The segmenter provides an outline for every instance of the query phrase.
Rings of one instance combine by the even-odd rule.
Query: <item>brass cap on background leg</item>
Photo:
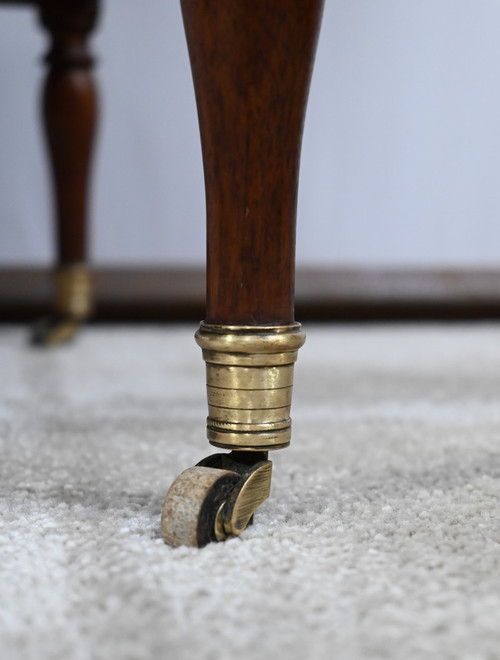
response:
[[[88,269],[85,265],[72,265],[58,268],[55,272],[55,286],[56,290],[55,301],[55,310],[58,316],[67,317],[80,321],[87,319],[92,314],[93,308],[93,296],[91,275]]]
[[[45,346],[56,345],[71,340],[75,335],[81,323],[88,319],[93,311],[93,292],[91,274],[84,264],[76,264],[57,268],[54,273],[55,293],[53,307],[53,312],[49,317],[38,320],[34,325],[31,335],[31,343],[38,346]]]
[[[291,436],[290,410],[293,385],[293,366],[297,358],[298,349],[304,344],[305,336],[299,323],[280,326],[227,326],[202,323],[195,337],[203,352],[203,357],[206,363],[208,408],[207,433],[210,443],[220,448],[259,451],[283,448],[289,444]]]

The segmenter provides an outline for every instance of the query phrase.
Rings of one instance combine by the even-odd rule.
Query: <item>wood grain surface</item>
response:
[[[245,324],[286,324],[293,320],[296,204],[301,140],[308,91],[322,8],[322,0],[241,0],[181,0],[197,103],[204,165],[207,213],[207,321],[214,323]]]

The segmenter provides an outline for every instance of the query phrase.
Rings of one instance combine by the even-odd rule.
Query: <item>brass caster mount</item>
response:
[[[31,337],[32,344],[39,346],[48,346],[67,342],[74,337],[82,323],[92,315],[93,307],[91,275],[86,267],[82,265],[73,265],[59,268],[55,272],[55,301],[53,314],[46,318],[38,320],[33,327]]]
[[[270,495],[272,464],[268,459],[268,451],[286,447],[290,443],[291,431],[290,411],[293,383],[293,367],[305,337],[298,324],[282,326],[221,326],[202,323],[195,339],[202,349],[207,369],[207,391],[209,415],[207,421],[207,434],[210,443],[217,447],[231,450],[230,454],[215,454],[186,470],[175,480],[167,494],[163,507],[161,526],[163,539],[168,544],[175,547],[183,545],[201,547],[212,541],[221,541],[230,536],[237,536],[251,523],[255,511]]]

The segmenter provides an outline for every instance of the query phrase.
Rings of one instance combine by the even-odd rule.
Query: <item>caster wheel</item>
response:
[[[272,464],[267,458],[267,454],[256,453],[252,456],[236,451],[229,454],[215,454],[204,459],[197,466],[187,469],[175,480],[167,494],[163,505],[161,525],[162,535],[165,543],[174,547],[183,545],[197,547],[201,547],[213,541],[222,541],[231,536],[239,536],[252,521],[255,510],[266,500],[270,493]]]
[[[219,513],[230,494],[241,480],[240,476],[235,472],[208,467],[197,466],[189,468],[180,474],[170,488],[166,496],[162,510],[161,529],[164,542],[171,546],[176,547],[183,545],[198,547],[202,547],[213,541],[220,541],[226,538],[222,525],[218,523]]]
[[[31,336],[31,343],[36,346],[49,346],[64,343],[72,340],[78,331],[79,326],[79,322],[74,319],[55,316],[39,320],[34,325]]]

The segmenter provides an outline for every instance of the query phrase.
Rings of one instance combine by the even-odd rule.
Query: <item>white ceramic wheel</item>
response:
[[[187,469],[179,475],[170,488],[166,496],[162,510],[161,529],[164,542],[173,547],[184,546],[201,547],[212,541],[216,541],[215,524],[218,511],[235,485],[239,482],[241,477],[235,472],[207,467],[198,466]]]

